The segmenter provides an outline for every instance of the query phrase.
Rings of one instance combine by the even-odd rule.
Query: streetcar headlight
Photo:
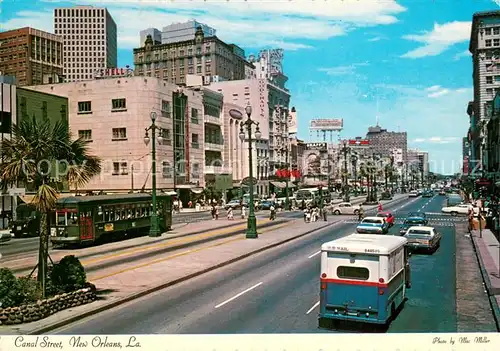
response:
[[[51,228],[51,233],[50,231],[51,236],[55,237],[56,235],[57,237],[57,229],[55,228]]]

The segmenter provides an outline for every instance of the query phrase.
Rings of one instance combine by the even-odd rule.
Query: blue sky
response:
[[[297,107],[299,122],[299,137],[309,140],[308,123],[311,118],[344,118],[344,128],[340,136],[347,138],[365,135],[368,127],[375,124],[377,116],[381,126],[390,130],[408,131],[409,146],[428,151],[432,170],[447,173],[455,172],[460,168],[461,138],[467,133],[468,119],[465,111],[468,101],[472,99],[472,62],[468,51],[472,14],[477,11],[498,9],[498,5],[492,0],[416,0],[402,1],[380,0],[329,0],[325,1],[293,0],[203,1],[199,0],[93,1],[29,1],[2,0],[3,30],[28,26],[53,32],[52,8],[80,4],[89,4],[107,7],[117,23],[119,35],[119,66],[133,65],[132,48],[139,46],[139,31],[148,27],[157,27],[194,18],[217,29],[217,35],[226,42],[233,42],[244,48],[247,54],[256,53],[262,48],[281,47],[285,49],[284,69],[289,78],[288,85],[292,95],[291,105]]]

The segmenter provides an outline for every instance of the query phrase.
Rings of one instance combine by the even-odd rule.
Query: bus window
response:
[[[367,268],[363,267],[341,266],[340,265],[337,269],[337,276],[342,279],[366,280],[368,280],[369,276],[369,271]]]

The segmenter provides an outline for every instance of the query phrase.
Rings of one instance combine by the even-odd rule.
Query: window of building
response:
[[[493,39],[493,46],[500,46],[500,39]]]
[[[191,108],[191,122],[197,124],[199,123],[198,116],[198,110],[194,108]]]
[[[170,163],[171,162],[165,161],[163,161],[162,164],[162,174],[163,178],[172,178],[173,174],[172,175],[173,168]]]
[[[113,175],[127,175],[128,173],[128,171],[127,162],[114,162],[113,165]]]
[[[113,128],[112,131],[112,140],[125,140],[127,139],[126,128]]]
[[[486,84],[492,84],[493,82],[493,76],[486,76]]]
[[[112,111],[122,111],[126,110],[126,99],[124,98],[120,98],[118,99],[112,99]]]
[[[192,166],[192,170],[191,174],[192,178],[198,179],[199,177],[200,179],[200,168],[198,163],[194,163]]]
[[[197,66],[197,74],[201,74],[202,72],[202,66]]]
[[[210,73],[211,71],[211,64],[207,63],[205,66],[205,69],[206,73]]]
[[[85,114],[92,113],[91,105],[91,101],[81,101],[83,102],[78,102],[78,114]]]
[[[485,46],[487,47],[491,47],[492,45],[492,41],[491,39],[487,39],[486,41],[485,39]]]
[[[487,94],[489,95],[493,95],[493,91],[495,91],[491,88],[487,88],[486,91]]]
[[[499,35],[500,33],[500,29],[499,27],[495,27],[494,29],[493,27],[493,35]]]
[[[197,148],[195,149],[199,148],[199,135],[197,134],[192,134],[192,138],[191,142],[192,148]]]
[[[172,141],[171,130],[169,129],[162,129],[161,131],[161,135],[163,139],[163,144],[166,145],[171,145]]]
[[[84,140],[88,142],[91,142],[92,140],[92,130],[79,130],[78,133],[79,138]]]
[[[170,118],[171,116],[171,105],[169,101],[163,100],[162,99],[162,104],[161,113],[162,117]]]

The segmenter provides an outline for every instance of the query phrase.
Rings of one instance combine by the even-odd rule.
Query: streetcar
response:
[[[327,321],[348,321],[382,325],[388,324],[395,316],[398,309],[403,306],[406,299],[406,289],[411,288],[409,259],[410,255],[406,247],[407,239],[399,236],[373,235],[367,234],[351,234],[351,235],[323,244],[321,250],[320,304],[319,323],[320,327],[324,326]]]
[[[80,196],[61,198],[57,200],[53,218],[51,222],[51,242],[56,245],[67,245],[92,244],[97,240],[106,237],[128,234],[136,234],[147,231],[150,227],[152,210],[152,195],[145,193],[136,194],[120,194],[89,196]],[[170,195],[158,194],[156,198],[159,227],[161,232],[171,231],[172,219],[172,199]]]

